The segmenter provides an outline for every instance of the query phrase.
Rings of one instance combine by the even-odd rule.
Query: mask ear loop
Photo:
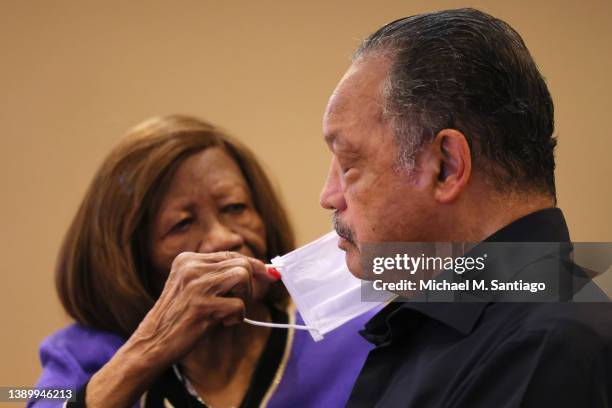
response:
[[[292,324],[270,323],[253,320],[246,318],[243,318],[243,322],[256,326],[274,328],[290,329],[319,331],[317,329],[311,326]],[[266,264],[266,267],[271,268],[277,269],[282,267],[280,265]]]
[[[243,322],[256,326],[275,328],[291,329],[304,330],[309,330],[318,331],[313,327],[304,325],[290,324],[273,323],[263,322],[252,320],[247,318],[243,318]]]

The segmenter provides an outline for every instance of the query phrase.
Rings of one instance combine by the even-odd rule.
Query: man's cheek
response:
[[[358,206],[351,202],[347,201],[346,204],[346,209],[342,211],[341,215],[339,219],[342,225],[348,227],[353,235],[356,233],[356,224],[358,223],[359,215],[359,211]]]

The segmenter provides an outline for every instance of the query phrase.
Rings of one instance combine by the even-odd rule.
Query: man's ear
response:
[[[457,130],[453,129],[444,129],[438,132],[434,140],[433,147],[438,150],[435,156],[439,159],[437,181],[434,194],[437,201],[441,203],[449,203],[455,200],[465,189],[471,176],[472,164],[470,147],[464,134]]]

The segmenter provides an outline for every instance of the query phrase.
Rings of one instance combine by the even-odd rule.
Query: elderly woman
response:
[[[44,340],[40,352],[43,371],[37,387],[77,387],[76,400],[67,406],[124,407],[138,404],[142,407],[326,407],[343,406],[370,346],[356,334],[366,317],[357,319],[315,344],[306,332],[256,327],[242,323],[242,317],[277,323],[300,322],[280,281],[265,268],[264,261],[293,249],[294,241],[288,219],[270,183],[251,152],[213,126],[193,117],[169,116],[150,120],[134,128],[123,142],[109,155],[98,171],[68,231],[58,259],[56,286],[64,308],[77,322]],[[63,403],[39,400],[29,406],[57,406]]]

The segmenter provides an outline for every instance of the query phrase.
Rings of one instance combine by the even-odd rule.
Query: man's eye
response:
[[[356,170],[357,169],[353,167],[349,167],[342,170],[343,174],[343,177],[346,178],[350,175],[351,175],[355,174]]]
[[[239,214],[243,212],[243,211],[247,209],[247,205],[243,203],[233,203],[222,207],[221,212],[227,214]]]
[[[342,175],[345,175],[353,169],[355,168],[355,167],[352,162],[353,161],[346,160],[342,160],[344,161],[339,161],[339,168]]]
[[[191,218],[184,218],[173,226],[170,231],[171,232],[179,232],[184,230],[191,224],[192,220]]]

